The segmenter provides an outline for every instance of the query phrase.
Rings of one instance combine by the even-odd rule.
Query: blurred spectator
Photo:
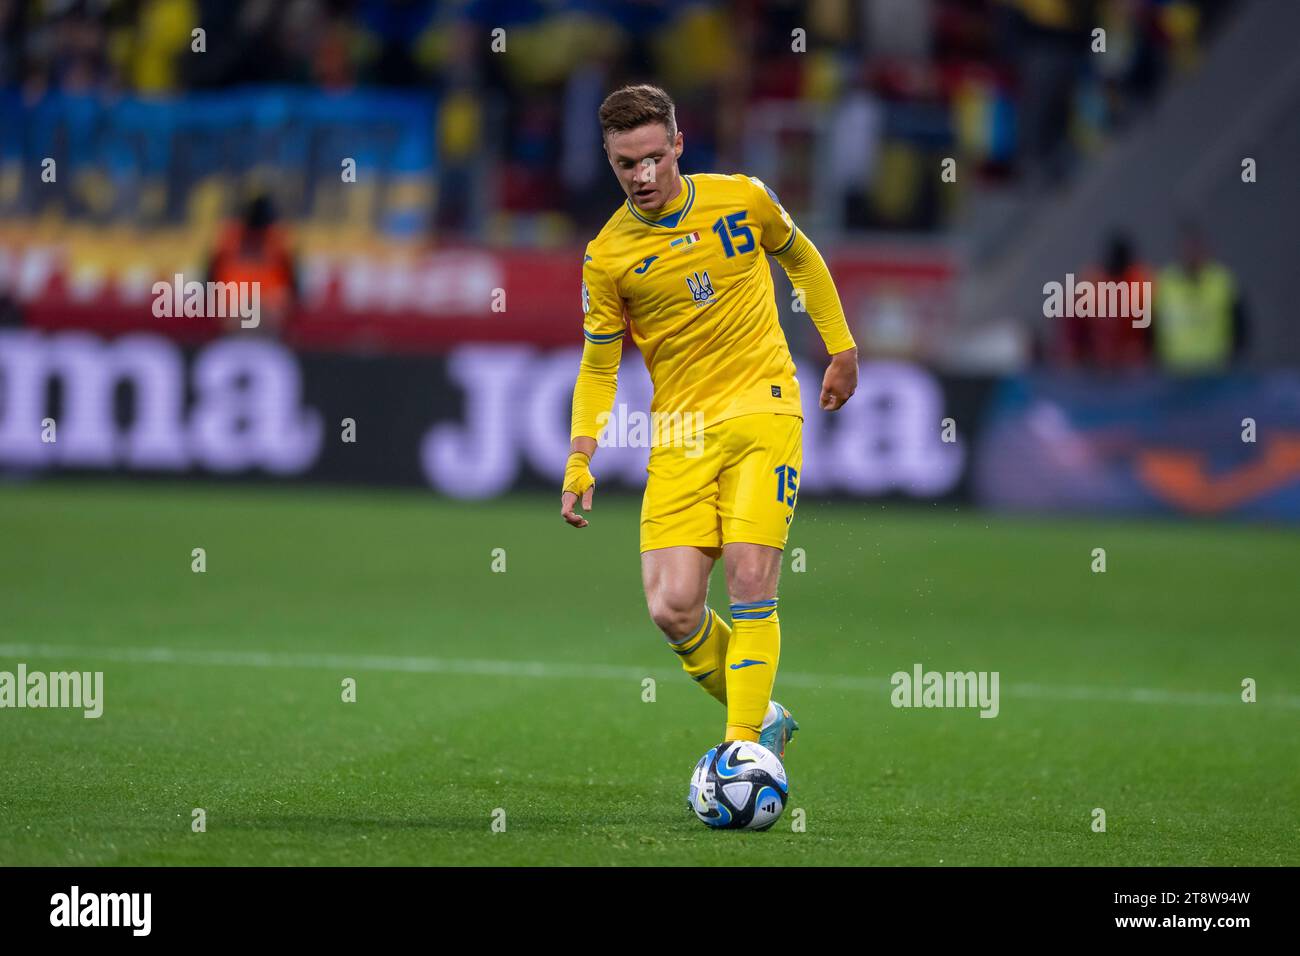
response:
[[[1210,258],[1207,244],[1200,227],[1188,221],[1180,229],[1179,258],[1160,272],[1157,279],[1154,326],[1158,358],[1165,369],[1177,373],[1195,373],[1221,371],[1245,352],[1247,324],[1244,303],[1238,291],[1236,281],[1228,268]]]
[[[434,43],[428,31],[434,16],[434,4],[399,0],[361,0],[357,14],[367,33],[374,50],[372,71],[374,83],[385,86],[416,87],[424,78],[417,60],[421,55],[428,56],[427,47]]]
[[[114,84],[107,56],[106,25],[107,3],[102,0],[65,0],[31,6],[24,30],[18,39],[21,43],[21,63],[24,91],[29,100],[38,98],[49,91],[88,93]]]
[[[1020,142],[1029,171],[1053,182],[1063,179],[1069,169],[1071,157],[1067,142],[1076,81],[1088,65],[1089,37],[1088,27],[1096,23],[1095,4],[1089,0],[1002,0],[1013,11],[1012,30],[1005,48],[1015,56],[1022,103]]]
[[[14,88],[18,86],[22,78],[22,38],[25,33],[24,3],[20,0],[0,0],[0,89]]]
[[[1087,271],[1083,278],[1094,283],[1126,283],[1130,315],[1080,317],[1072,314],[1059,320],[1058,359],[1065,364],[1104,369],[1134,368],[1146,365],[1150,357],[1150,328],[1134,327],[1133,320],[1142,310],[1151,308],[1143,283],[1151,281],[1150,269],[1136,259],[1130,237],[1122,232],[1115,232],[1108,238],[1101,264]]]
[[[276,335],[281,329],[288,311],[296,299],[296,282],[295,267],[287,235],[276,223],[273,204],[267,195],[258,195],[250,201],[241,220],[227,224],[221,231],[209,267],[209,281],[259,283],[260,313],[259,331]],[[229,329],[239,328],[239,316],[226,319]]]
[[[131,88],[139,93],[152,94],[176,91],[180,85],[179,57],[189,53],[192,39],[191,31],[199,25],[197,4],[190,0],[144,0],[138,6],[138,17],[133,29],[121,30],[115,38],[116,56],[121,73],[127,77]]]
[[[610,62],[603,58],[581,66],[570,76],[565,86],[564,97],[560,177],[566,192],[566,210],[580,228],[590,231],[598,230],[608,213],[604,207],[591,201],[592,192],[605,185],[609,175],[607,161],[602,150],[602,137],[598,117],[599,106],[608,91]]]

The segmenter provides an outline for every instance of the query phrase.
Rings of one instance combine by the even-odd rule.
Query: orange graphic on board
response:
[[[1137,475],[1158,497],[1188,511],[1199,513],[1215,513],[1224,511],[1300,480],[1300,434],[1289,434],[1273,438],[1259,457],[1230,471],[1214,475],[1207,472],[1204,454],[1194,452],[1144,451],[1137,455]]]

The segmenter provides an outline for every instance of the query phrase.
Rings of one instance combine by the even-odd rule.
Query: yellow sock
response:
[[[727,726],[724,739],[758,741],[774,684],[780,651],[780,632],[776,598],[771,600],[731,605],[733,628],[726,655]]]
[[[690,636],[681,642],[670,645],[676,654],[681,658],[683,669],[711,695],[725,705],[727,701],[726,656],[732,629],[718,614],[706,605],[703,612],[699,628]]]

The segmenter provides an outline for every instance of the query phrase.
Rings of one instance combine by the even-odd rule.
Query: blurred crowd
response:
[[[1223,4],[1201,0],[637,0],[620,3],[566,0],[0,0],[0,83],[34,102],[50,92],[159,96],[246,84],[304,84],[332,91],[374,86],[427,90],[439,96],[437,227],[482,237],[488,215],[513,217],[527,227],[585,231],[603,219],[606,203],[592,203],[593,189],[614,190],[597,149],[596,107],[607,90],[626,81],[652,79],[677,96],[688,170],[732,170],[754,165],[756,151],[789,174],[790,205],[810,206],[813,178],[830,190],[828,227],[930,229],[942,226],[949,209],[929,170],[938,156],[956,156],[981,179],[1056,182],[1096,143],[1138,111],[1167,74],[1194,66],[1205,30]],[[1093,30],[1106,30],[1106,56],[1092,53]]]
[[[1139,255],[1132,238],[1120,230],[1111,234],[1100,259],[1079,277],[1090,283],[1123,284],[1126,296],[1124,314],[1110,316],[1095,308],[1090,315],[1069,314],[1050,325],[1051,336],[1040,356],[1059,366],[1101,371],[1135,371],[1157,367],[1172,374],[1196,374],[1222,372],[1240,361],[1246,353],[1249,327],[1246,302],[1232,271],[1215,257],[1207,238],[1197,223],[1188,219],[1179,226],[1178,257],[1157,271]]]

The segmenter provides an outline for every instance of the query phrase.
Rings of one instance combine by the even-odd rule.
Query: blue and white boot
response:
[[[789,711],[776,701],[771,701],[760,732],[759,744],[763,746],[775,754],[784,762],[785,748],[799,727]]]

